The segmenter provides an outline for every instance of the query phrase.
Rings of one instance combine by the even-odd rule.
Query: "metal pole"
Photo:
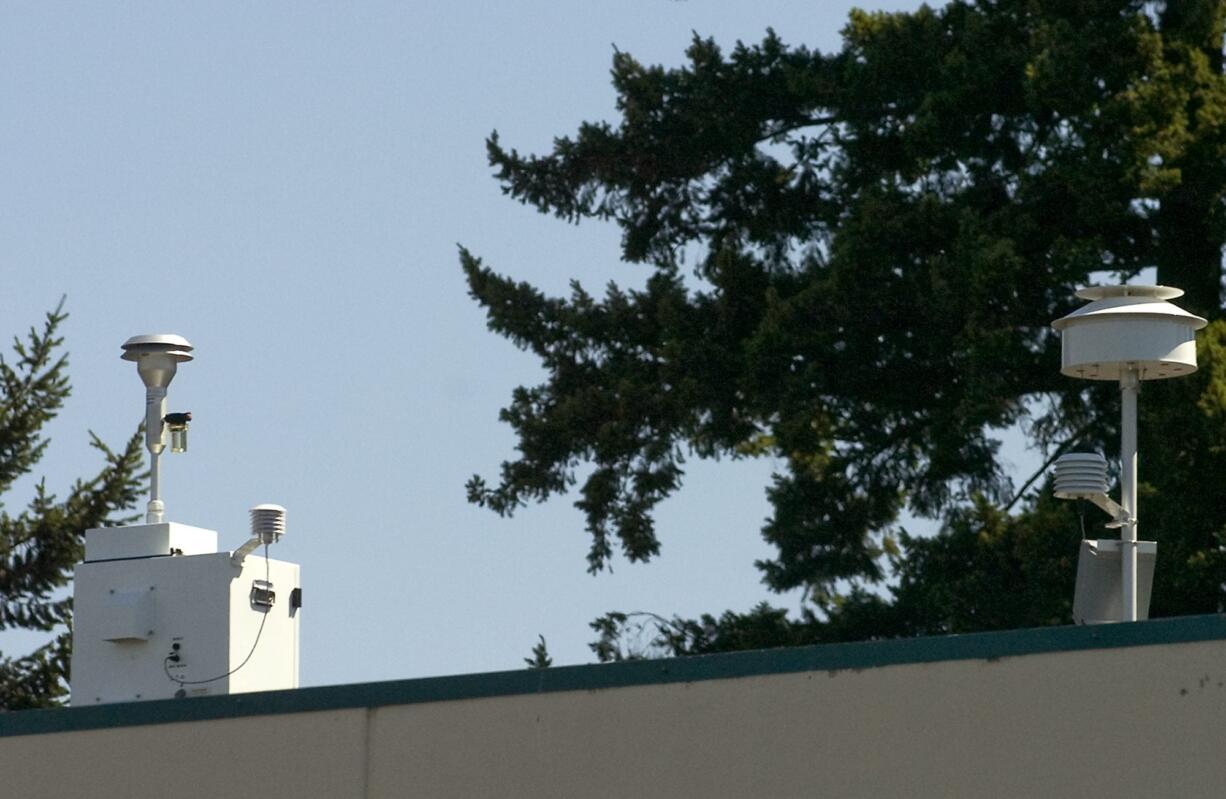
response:
[[[166,412],[166,387],[148,387],[146,393],[146,444],[151,456],[150,471],[150,499],[147,506],[146,522],[150,524],[161,523],[164,518],[164,505],[161,499],[160,482],[160,456],[164,448],[164,431],[163,418]]]
[[[1122,503],[1127,519],[1121,530],[1122,592],[1122,621],[1137,621],[1137,548],[1138,504],[1137,491],[1138,469],[1137,436],[1137,400],[1139,389],[1139,377],[1136,370],[1130,368],[1121,375],[1120,382],[1122,406],[1121,429],[1121,467]]]
[[[147,506],[146,522],[150,524],[161,523],[164,519],[164,504],[160,498],[160,453],[152,453],[150,471],[150,499]]]

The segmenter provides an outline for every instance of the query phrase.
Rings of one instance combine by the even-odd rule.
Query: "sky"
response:
[[[462,243],[497,270],[561,295],[575,278],[597,294],[608,280],[641,286],[646,268],[619,262],[618,230],[606,224],[567,225],[504,197],[485,160],[484,140],[493,129],[520,152],[541,152],[584,120],[616,119],[609,73],[614,46],[648,63],[679,64],[694,31],[724,44],[759,40],[771,26],[789,43],[836,50],[851,2],[636,0],[600,3],[479,3],[5,3],[0,16],[0,335],[19,335],[66,295],[64,333],[74,394],[47,430],[52,442],[36,473],[3,498],[6,511],[19,512],[38,476],[58,493],[102,464],[87,442],[90,429],[118,447],[143,417],[143,386],[119,347],[131,335],[172,331],[197,347],[170,387],[170,409],[193,412],[189,452],[162,459],[166,519],[219,530],[222,548],[235,549],[246,537],[248,507],[266,501],[288,507],[288,533],[271,554],[302,566],[301,684],[334,684],[519,668],[541,634],[558,665],[591,662],[589,621],[611,609],[691,616],[747,608],[764,599],[795,606],[798,598],[769,595],[753,562],[773,555],[760,536],[771,461],[690,463],[684,488],[658,512],[662,554],[648,565],[615,560],[612,573],[586,573],[588,538],[571,496],[524,509],[508,520],[466,503],[464,483],[474,472],[495,479],[500,461],[514,456],[514,433],[496,417],[515,386],[541,381],[536,360],[486,329],[483,311],[468,297],[456,253]],[[3,633],[0,649],[19,655],[30,639]],[[876,2],[872,9],[916,8],[913,2]]]

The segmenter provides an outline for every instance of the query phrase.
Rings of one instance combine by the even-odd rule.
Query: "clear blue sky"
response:
[[[484,138],[493,128],[520,151],[540,151],[584,120],[616,117],[608,73],[614,45],[646,62],[678,64],[693,30],[722,42],[755,41],[772,25],[787,42],[834,49],[851,2],[624,0],[604,3],[8,3],[0,7],[0,334],[23,332],[66,293],[73,397],[49,430],[53,442],[40,471],[57,491],[101,463],[86,446],[88,428],[118,446],[142,418],[143,391],[132,365],[119,360],[119,345],[133,333],[176,332],[198,348],[171,387],[171,409],[194,411],[190,451],[163,464],[168,519],[218,529],[227,549],[245,539],[247,507],[265,501],[288,506],[290,533],[273,553],[303,567],[302,680],[309,685],[517,668],[542,633],[558,663],[590,662],[588,621],[608,610],[652,610],[666,615],[743,610],[769,596],[752,561],[772,554],[759,535],[771,462],[691,464],[686,486],[659,514],[662,556],[647,566],[616,561],[614,574],[587,575],[582,518],[565,497],[506,520],[465,504],[463,483],[474,471],[493,477],[515,441],[496,416],[514,386],[541,378],[536,361],[486,330],[482,311],[467,297],[455,251],[461,242],[497,269],[561,294],[572,277],[596,291],[609,279],[638,286],[647,273],[618,262],[617,230],[593,223],[572,227],[503,198],[485,162]],[[4,500],[12,513],[27,499],[28,481]],[[0,643],[11,655],[26,642],[6,633]],[[915,8],[918,2],[878,3],[874,8]]]

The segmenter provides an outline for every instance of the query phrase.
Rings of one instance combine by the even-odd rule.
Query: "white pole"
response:
[[[160,453],[152,453],[151,457],[150,476],[150,499],[147,506],[146,522],[150,524],[161,523],[164,519],[164,504],[160,498]]]
[[[150,524],[161,523],[164,518],[164,505],[161,499],[160,480],[160,455],[164,449],[164,431],[163,418],[166,413],[166,389],[162,387],[148,387],[146,393],[146,444],[151,456],[150,471],[150,497],[147,507],[146,522]]]
[[[1121,465],[1122,505],[1127,515],[1127,520],[1121,528],[1122,593],[1122,621],[1137,621],[1137,548],[1138,504],[1137,491],[1138,469],[1137,436],[1137,400],[1139,389],[1139,377],[1135,368],[1130,368],[1121,375],[1120,384],[1122,407],[1121,430]]]

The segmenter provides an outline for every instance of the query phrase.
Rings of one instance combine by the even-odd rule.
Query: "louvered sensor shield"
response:
[[[260,546],[266,546],[278,542],[286,532],[286,509],[280,505],[270,504],[261,504],[250,508],[251,536],[232,556],[232,562],[237,566],[241,566],[246,556]]]
[[[1107,474],[1107,463],[1105,457],[1096,453],[1070,453],[1060,457],[1055,464],[1055,481],[1054,492],[1057,497],[1063,499],[1090,499],[1107,494],[1108,485]]]
[[[251,538],[259,538],[260,542],[264,544],[276,543],[284,535],[286,527],[286,509],[280,505],[270,504],[261,504],[250,508],[251,530]]]

